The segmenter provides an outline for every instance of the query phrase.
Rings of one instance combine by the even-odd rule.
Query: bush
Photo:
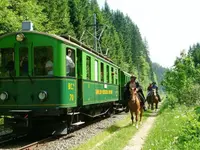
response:
[[[199,93],[200,89],[200,85],[194,85],[190,87],[185,89],[180,96],[179,100],[180,99],[179,103],[180,101],[180,104],[184,104],[188,106],[197,105],[199,105],[200,103],[200,91]]]
[[[166,101],[165,105],[166,105],[170,108],[175,108],[175,107],[178,102],[178,100],[174,95],[170,94],[166,97]]]
[[[196,115],[194,111],[187,114],[187,120],[182,129],[180,135],[177,140],[177,145],[178,149],[200,149],[200,119],[199,121],[200,114],[197,110],[199,110],[200,108],[197,108],[196,112]]]
[[[195,85],[191,86],[187,88],[186,88],[180,92],[182,94],[180,94],[176,97],[177,96],[173,93],[169,94],[167,97],[166,102],[168,106],[169,104],[169,107],[173,108],[178,104],[182,105],[182,104],[186,106],[193,106],[200,105],[200,85]]]
[[[0,119],[0,124],[3,124],[4,122],[3,118]]]

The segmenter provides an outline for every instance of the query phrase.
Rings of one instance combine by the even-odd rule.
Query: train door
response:
[[[16,63],[15,65],[16,69],[16,75],[19,77],[28,77],[28,75],[32,75],[31,62],[31,50],[32,44],[30,43],[16,43],[16,53],[15,57]]]
[[[32,91],[33,85],[32,87],[32,82],[31,78],[32,74],[31,59],[31,50],[32,44],[30,43],[17,43],[16,46],[16,53],[15,57],[16,61],[16,74],[18,78],[17,80],[16,87],[17,85],[16,91],[18,94],[16,95],[19,95],[17,98],[17,103],[18,107],[21,107],[26,105],[30,105],[31,101],[30,95],[31,95],[30,91]],[[21,100],[18,100],[19,99]],[[20,95],[19,94],[20,93]]]
[[[83,71],[82,58],[82,51],[79,49],[77,49],[77,77],[78,81],[77,79],[78,83],[77,90],[78,95],[77,100],[79,106],[82,105],[83,101],[82,103],[83,95],[83,87],[82,89],[83,83],[83,77],[82,79],[83,75]]]
[[[74,105],[72,104],[77,105],[77,89],[78,91],[77,86],[78,88],[77,79],[77,53],[76,48],[69,46],[67,46],[66,49],[66,81],[65,81],[67,85],[67,89],[66,91],[68,99],[67,100],[68,102],[67,103],[72,105]]]

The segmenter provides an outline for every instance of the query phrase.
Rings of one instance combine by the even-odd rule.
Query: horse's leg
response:
[[[151,104],[151,110],[153,110],[153,101]]]
[[[148,107],[148,109],[150,109],[149,100],[149,96],[147,99]]]
[[[132,125],[134,121],[133,113],[131,110],[131,115]]]
[[[137,109],[135,113],[136,119],[136,127],[138,130],[138,111]]]
[[[142,120],[143,111],[142,107],[140,110],[140,124]]]

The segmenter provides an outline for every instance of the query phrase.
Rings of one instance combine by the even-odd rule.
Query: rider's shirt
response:
[[[129,86],[132,90],[132,88],[136,88],[136,86],[135,82],[131,83],[133,82],[130,82]]]
[[[155,84],[154,86],[153,84],[152,89],[157,89],[158,88]]]

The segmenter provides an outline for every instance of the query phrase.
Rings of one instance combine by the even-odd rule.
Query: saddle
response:
[[[143,97],[141,93],[138,93],[138,98],[140,102],[140,105],[143,105],[143,101],[141,100]]]

